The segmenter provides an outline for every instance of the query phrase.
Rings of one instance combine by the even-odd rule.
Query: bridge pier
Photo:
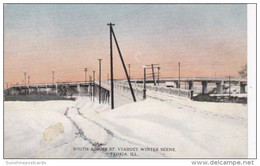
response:
[[[21,95],[21,88],[15,88],[16,95]]]
[[[33,94],[37,94],[37,87],[29,87],[28,92],[29,95]]]
[[[245,84],[241,82],[240,83],[240,93],[245,93],[245,90],[246,84]]]
[[[27,95],[27,88],[23,88],[23,95]]]
[[[43,94],[47,94],[46,89],[48,88],[44,86],[39,86],[38,89],[38,94],[41,94],[39,95]]]
[[[193,81],[188,81],[188,88],[190,91],[193,87]]]
[[[208,82],[206,81],[202,81],[202,94],[208,93],[207,92],[207,86]]]
[[[20,91],[21,96],[22,95],[26,95],[27,90],[25,89],[27,88],[21,88]]]
[[[47,84],[45,88],[46,95],[50,94],[49,93],[49,90]]]
[[[30,87],[28,85],[26,88],[25,94],[28,95],[30,94]]]
[[[57,96],[58,92],[58,84],[55,84],[55,93]]]
[[[40,87],[36,86],[36,94],[39,94],[39,88]]]
[[[11,95],[17,95],[18,94],[15,88],[11,88],[13,89],[10,89],[8,93]]]
[[[223,92],[223,82],[216,82],[216,93],[218,94],[222,94]]]
[[[78,94],[80,91],[80,83],[79,85],[78,83],[77,88]]]
[[[31,92],[31,90],[29,86],[27,88],[27,94],[29,95]]]
[[[14,95],[20,95],[20,89],[18,88],[14,88]]]
[[[174,83],[176,84],[176,88],[180,88],[180,83],[176,81]]]

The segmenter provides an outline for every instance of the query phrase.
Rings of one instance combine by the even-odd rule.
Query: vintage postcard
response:
[[[4,159],[81,158],[85,159],[96,158],[194,158],[249,158],[248,148],[249,141],[248,134],[249,127],[248,116],[249,112],[248,79],[248,4],[72,4],[23,4],[7,3],[3,5],[4,45],[4,117]]]

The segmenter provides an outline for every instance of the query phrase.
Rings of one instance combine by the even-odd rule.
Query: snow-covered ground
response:
[[[147,92],[148,99],[143,100],[139,97],[138,102],[132,103],[130,95],[124,92],[116,91],[116,109],[110,110],[109,104],[102,104],[90,102],[89,97],[80,97],[75,101],[56,101],[34,102],[4,102],[4,158],[11,158],[114,158],[112,157],[131,158],[135,157],[144,158],[208,158],[206,157],[236,158],[247,157],[247,105],[228,103],[217,103],[197,102],[187,99],[154,92]]]

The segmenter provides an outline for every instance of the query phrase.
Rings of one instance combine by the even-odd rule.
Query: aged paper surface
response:
[[[247,4],[4,4],[4,146],[4,158],[161,158],[248,158],[248,75],[247,71],[248,43]]]

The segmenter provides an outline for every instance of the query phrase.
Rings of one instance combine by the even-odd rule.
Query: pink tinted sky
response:
[[[4,82],[10,84],[22,83],[25,71],[31,78],[30,83],[52,82],[52,71],[55,71],[55,81],[73,81],[84,80],[84,67],[89,69],[88,75],[94,70],[98,71],[98,58],[102,58],[102,79],[105,80],[109,71],[109,29],[106,23],[115,22],[114,30],[126,63],[131,65],[131,77],[143,77],[143,64],[159,63],[161,67],[161,77],[178,77],[178,62],[181,62],[181,77],[225,77],[230,75],[238,78],[238,72],[247,62],[247,14],[246,5],[210,5],[150,4],[129,5],[115,4],[44,4],[7,4],[4,8]],[[115,78],[126,78],[115,46],[114,49]]]

